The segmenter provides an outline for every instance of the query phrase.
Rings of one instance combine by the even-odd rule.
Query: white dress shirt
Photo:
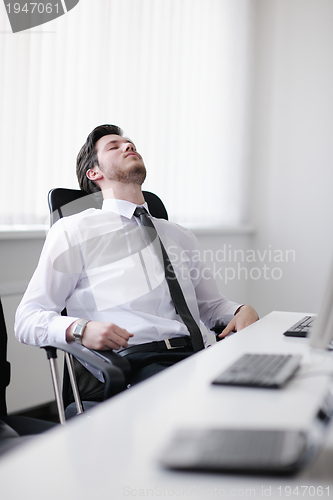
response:
[[[137,218],[133,216],[136,205],[127,201],[106,199],[101,210],[91,209],[59,220],[49,230],[37,268],[16,313],[15,333],[19,341],[34,345],[40,345],[50,341],[66,343],[66,328],[79,317],[89,320],[112,322],[134,334],[128,345],[133,345],[190,334],[175,310],[164,274],[164,269],[158,246],[148,240]],[[171,260],[191,313],[198,324],[202,321],[209,330],[219,320],[229,321],[239,306],[221,295],[214,279],[199,257],[200,252],[197,240],[191,232],[172,222],[152,217],[153,222]],[[59,315],[66,307],[68,316]]]

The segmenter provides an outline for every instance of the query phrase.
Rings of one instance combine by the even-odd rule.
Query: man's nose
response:
[[[125,151],[135,151],[135,147],[133,143],[126,143],[125,146]]]

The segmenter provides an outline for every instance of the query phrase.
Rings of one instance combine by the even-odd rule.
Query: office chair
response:
[[[77,359],[103,371],[105,380],[104,393],[104,400],[122,391],[127,387],[130,367],[126,358],[120,356],[112,351],[97,351],[88,349],[74,342],[65,346],[55,343],[42,347],[46,349],[50,364],[52,377],[59,415],[61,423],[65,423],[65,415],[64,408],[74,399],[78,414],[82,413],[84,405],[81,400],[79,388],[80,382],[75,372],[84,370],[83,376],[94,376],[87,373]],[[51,225],[61,218],[78,213],[89,208],[101,208],[103,199],[101,193],[87,194],[80,190],[61,188],[55,188],[48,193],[48,201],[50,213],[50,221]],[[168,219],[168,215],[163,203],[156,194],[146,191],[142,191],[150,212],[154,217]],[[66,364],[64,369],[62,399],[60,394],[59,381],[55,361],[57,348],[65,351]],[[61,313],[66,315],[66,310]]]
[[[8,415],[6,401],[6,389],[10,381],[10,364],[7,360],[7,333],[2,304],[0,298],[0,455],[4,454],[9,449],[23,442],[31,436],[45,431],[53,427],[57,424],[37,419],[22,416]]]

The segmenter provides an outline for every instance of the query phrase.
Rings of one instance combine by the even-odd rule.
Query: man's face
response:
[[[116,181],[126,183],[132,183],[141,185],[144,181],[146,176],[146,171],[142,156],[137,152],[134,143],[127,138],[116,135],[107,135],[104,136],[96,142],[95,147],[100,169],[102,171],[105,178],[110,181]]]

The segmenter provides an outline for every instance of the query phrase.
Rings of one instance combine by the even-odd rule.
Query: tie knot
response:
[[[139,206],[135,209],[134,214],[135,217],[140,217],[140,216],[145,214],[146,215],[148,213],[146,209],[144,208],[145,207]]]

